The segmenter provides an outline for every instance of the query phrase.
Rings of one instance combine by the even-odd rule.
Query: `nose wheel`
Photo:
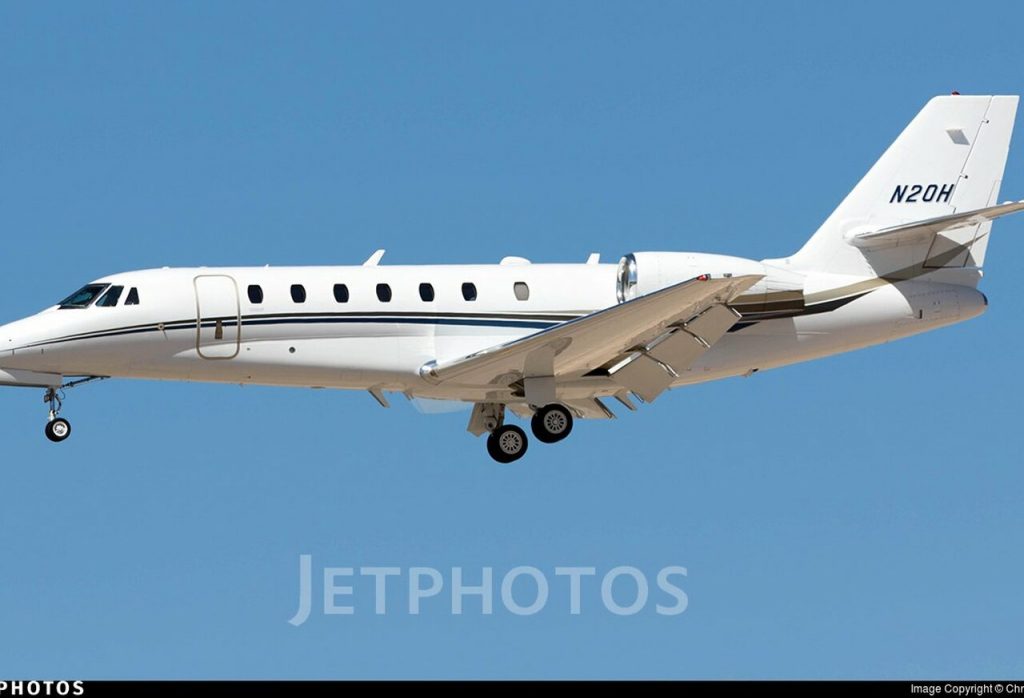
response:
[[[58,443],[67,439],[71,433],[71,426],[68,420],[59,416],[64,395],[63,391],[68,388],[98,380],[104,380],[106,376],[87,376],[63,384],[59,386],[47,388],[44,397],[44,401],[49,407],[48,419],[44,432],[47,438],[52,442]]]
[[[45,434],[48,439],[53,442],[60,442],[68,438],[71,432],[71,426],[67,419],[56,417],[46,423]]]

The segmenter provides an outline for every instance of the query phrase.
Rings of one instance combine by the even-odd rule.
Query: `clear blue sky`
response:
[[[421,415],[404,402],[385,412],[367,395],[322,391],[112,381],[72,391],[66,410],[76,432],[63,446],[46,442],[40,390],[0,389],[0,675],[99,677],[800,677],[1017,676],[1024,674],[1024,524],[1020,418],[1024,221],[997,222],[983,286],[992,308],[972,323],[859,353],[676,392],[613,423],[580,423],[569,442],[532,451],[515,466],[496,466],[464,428],[467,414]],[[167,265],[358,263],[380,246],[391,263],[488,262],[513,253],[539,261],[581,261],[594,250],[611,260],[634,250],[700,250],[763,258],[794,252],[930,96],[951,92],[1020,94],[1024,88],[1020,3],[629,3],[56,2],[0,4],[0,212],[3,321],[33,313],[90,279],[121,270]],[[364,598],[352,617],[318,615],[292,628],[301,553],[313,554],[316,565],[493,568],[635,565],[649,574],[666,565],[686,565],[689,609],[673,618],[647,611],[624,619],[603,611],[594,585],[584,588],[584,614],[570,617],[556,597],[535,616],[446,612],[444,601],[378,617]],[[1024,145],[1019,134],[1005,174],[1003,198],[1024,198]]]

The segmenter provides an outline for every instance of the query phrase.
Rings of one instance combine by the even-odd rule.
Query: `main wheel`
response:
[[[516,425],[504,425],[493,431],[487,439],[487,449],[490,456],[499,463],[509,463],[519,459],[527,452],[528,442],[525,432]]]
[[[553,443],[563,440],[571,433],[573,426],[573,419],[571,414],[563,405],[552,404],[541,408],[536,411],[531,421],[531,429],[536,438],[543,443]]]
[[[47,423],[45,429],[45,434],[48,439],[53,442],[60,442],[68,438],[71,432],[71,427],[69,422],[63,418],[55,418]]]

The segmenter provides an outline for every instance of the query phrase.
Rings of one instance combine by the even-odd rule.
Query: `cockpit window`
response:
[[[126,297],[125,305],[139,305],[139,296],[138,291],[136,287],[132,287],[129,291]]]
[[[110,287],[100,298],[96,303],[96,307],[115,307],[117,304],[123,291],[124,287],[115,285]]]
[[[108,284],[88,284],[66,298],[59,303],[60,309],[76,309],[85,308],[92,304],[96,299],[108,286]]]

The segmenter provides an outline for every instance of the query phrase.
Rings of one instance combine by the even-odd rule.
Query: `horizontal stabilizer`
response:
[[[857,234],[849,238],[850,244],[863,249],[921,244],[929,242],[935,235],[960,229],[973,227],[1019,211],[1024,210],[1024,200],[963,212],[885,228],[877,231]]]

